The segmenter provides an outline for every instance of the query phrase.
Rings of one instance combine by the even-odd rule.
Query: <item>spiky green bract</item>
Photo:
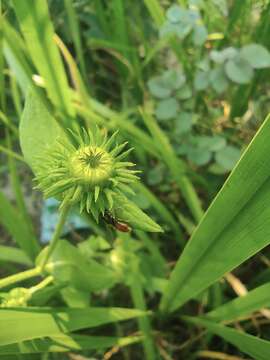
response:
[[[115,203],[118,205],[112,210],[115,216],[123,221],[128,223],[132,228],[148,232],[163,232],[162,228],[154,221],[147,215],[136,205],[128,199],[122,194],[115,194]]]
[[[83,129],[78,133],[70,132],[75,141],[72,143],[67,140],[58,139],[53,147],[47,150],[40,160],[40,165],[36,176],[37,188],[41,189],[44,193],[45,197],[59,197],[62,203],[61,206],[67,203],[75,204],[79,203],[81,212],[85,210],[89,213],[91,213],[97,222],[100,214],[104,214],[105,209],[111,210],[114,205],[115,195],[123,193],[133,193],[130,184],[138,179],[136,175],[138,171],[129,169],[135,165],[130,162],[122,161],[129,153],[132,149],[123,151],[127,143],[117,144],[115,140],[117,133],[115,133],[109,138],[107,138],[107,133],[103,133],[97,128],[93,131]]]

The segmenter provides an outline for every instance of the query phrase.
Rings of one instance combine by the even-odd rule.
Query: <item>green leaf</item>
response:
[[[156,143],[164,162],[166,163],[182,194],[191,212],[196,220],[198,221],[201,219],[203,212],[201,207],[200,202],[194,189],[191,183],[185,174],[186,170],[185,163],[180,160],[176,155],[166,135],[160,128],[155,120],[150,114],[143,111],[142,113],[144,122],[150,131]]]
[[[204,136],[196,137],[198,147],[203,149],[207,149],[214,152],[220,150],[226,146],[226,139],[221,136],[216,135],[214,136]]]
[[[177,99],[182,100],[186,100],[192,97],[192,91],[190,87],[191,86],[186,85],[185,84],[182,88],[177,91],[175,95]]]
[[[214,90],[220,93],[224,92],[227,88],[229,84],[228,80],[224,71],[223,67],[217,67],[210,71],[210,82]]]
[[[23,251],[17,248],[8,246],[0,245],[0,261],[22,264],[22,265],[26,265],[30,266],[32,264],[28,257],[27,257]],[[1,223],[1,218],[0,221]],[[17,222],[16,225],[17,227]]]
[[[0,326],[1,330],[0,337],[0,346],[17,343],[28,340],[44,337],[53,337],[81,329],[90,328],[106,324],[130,319],[147,315],[143,311],[125,308],[94,308],[96,307],[82,309],[72,308],[36,308],[27,307],[29,308],[9,309],[0,309]]]
[[[167,289],[162,300],[161,306],[162,310],[174,310],[215,282],[225,274],[255,254],[270,243],[270,203],[269,164],[270,142],[268,141],[270,129],[270,117],[268,117],[249,146],[210,207],[186,246],[171,275]]]
[[[270,54],[268,50],[263,46],[259,44],[250,44],[241,48],[240,53],[241,57],[247,61],[250,65],[252,67],[256,69],[266,68],[270,66]]]
[[[86,259],[77,248],[64,240],[58,241],[58,243],[53,253],[50,257],[46,266],[45,270],[54,276],[57,281],[70,284],[79,290],[84,291],[99,291],[103,289],[112,287],[116,281],[116,276],[113,271],[91,259]],[[42,260],[45,255],[48,248],[45,248],[38,257],[37,264],[42,263]]]
[[[194,85],[195,89],[199,91],[204,90],[208,87],[209,83],[209,73],[207,72],[202,71],[198,71],[195,76],[194,83]]]
[[[171,22],[173,23],[177,23],[181,21],[182,19],[186,17],[186,10],[181,8],[181,7],[177,5],[173,5],[167,10],[166,15],[167,19]]]
[[[253,76],[253,70],[249,63],[244,59],[240,57],[236,58],[228,61],[225,65],[225,71],[229,79],[234,82],[240,84],[245,84],[250,82]]]
[[[217,151],[215,155],[215,159],[217,163],[218,164],[226,170],[228,171],[232,170],[238,160],[239,160],[240,156],[240,149],[236,148],[236,147],[231,145],[227,145],[227,146],[222,148],[218,151]]]
[[[227,321],[225,322],[239,320],[244,317],[253,313],[265,307],[270,307],[270,300],[269,296],[270,292],[270,283],[268,283],[250,291],[245,295],[237,298],[221,306],[206,314],[206,317],[216,322]]]
[[[162,76],[163,80],[167,87],[171,89],[172,90],[176,90],[182,87],[186,81],[186,78],[182,71],[172,69],[165,71]]]
[[[205,26],[200,24],[195,26],[193,31],[192,38],[194,45],[203,45],[207,38],[208,34],[207,30]]]
[[[29,234],[28,227],[23,217],[11,204],[4,194],[4,193],[0,192],[0,222],[18,245],[25,253],[29,258],[33,260],[38,253],[40,249],[37,243],[35,238],[34,238]]]
[[[119,347],[123,347],[141,341],[141,337],[137,336],[123,337],[93,336],[79,335],[72,335],[60,334],[62,335],[52,336],[42,339],[38,339],[26,341],[23,341],[18,344],[13,344],[1,346],[0,351],[0,355],[23,354],[47,353],[62,352],[76,351],[91,350],[98,350],[107,348],[115,346]]]
[[[249,355],[253,358],[257,360],[269,360],[270,348],[270,342],[248,334],[235,330],[231,328],[214,323],[210,321],[204,320],[199,318],[183,317],[183,319],[194,324],[205,327],[212,333],[216,334],[235,346],[240,350],[245,353]]]
[[[175,131],[174,129],[176,136],[181,135],[190,131],[192,127],[193,123],[193,117],[192,113],[186,112],[181,112],[177,117],[175,120]]]
[[[63,131],[38,97],[30,91],[27,96],[19,130],[20,136],[20,143],[24,157],[34,171],[42,164],[40,157],[49,146],[53,145],[57,138],[66,136]]]
[[[211,156],[212,156],[211,152],[206,149],[195,148],[191,148],[187,155],[189,160],[193,162],[195,164],[199,166],[202,166],[206,164],[211,160]]]
[[[170,98],[168,99],[162,100],[158,102],[155,112],[156,116],[159,120],[168,120],[176,117],[180,107],[178,101],[174,98]]]
[[[171,89],[161,76],[157,76],[159,77],[154,77],[149,80],[147,84],[149,89],[150,93],[154,96],[161,99],[169,97],[171,94]]]
[[[132,202],[122,195],[118,194],[114,194],[114,199],[116,206],[113,210],[117,218],[125,222],[129,225],[136,230],[139,230],[153,232],[163,232],[162,228],[138,207]]]
[[[233,59],[237,56],[239,52],[238,49],[237,49],[233,47],[229,47],[221,51],[213,50],[211,50],[209,56],[211,60],[219,64],[223,64],[226,60]]]
[[[29,0],[25,2],[18,0],[13,0],[14,8],[30,54],[33,62],[44,80],[49,97],[52,101],[60,110],[69,115],[74,116],[74,111],[72,105],[71,96],[62,60],[56,45],[53,39],[54,35],[54,31],[49,16],[47,1],[41,0]]]

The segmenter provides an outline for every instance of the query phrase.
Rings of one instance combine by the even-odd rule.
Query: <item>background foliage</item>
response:
[[[78,354],[84,359],[245,359],[249,358],[268,360],[270,356],[269,295],[270,192],[269,173],[270,91],[269,87],[270,61],[270,2],[266,0],[181,0],[177,1],[85,0],[2,0],[0,24],[0,172],[1,176],[0,205],[0,354],[6,359],[78,359]],[[120,142],[128,141],[134,149],[129,157],[141,172],[139,181],[133,185],[136,196],[130,196],[131,205],[121,208],[119,217],[133,227],[131,233],[121,233],[101,220],[98,224],[87,213],[81,214],[75,206],[66,220],[58,210],[58,199],[43,200],[41,193],[34,189],[33,172],[43,162],[37,156],[44,147],[50,147],[58,136],[67,136],[79,126],[92,128],[96,125],[112,134],[117,130]],[[58,239],[60,234],[62,238],[47,257],[45,245],[51,239]],[[153,221],[160,225],[165,232],[145,232],[160,228]]]

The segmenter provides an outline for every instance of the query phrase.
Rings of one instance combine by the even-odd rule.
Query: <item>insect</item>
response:
[[[108,211],[106,210],[103,216],[103,220],[108,224],[113,226],[116,230],[123,232],[130,232],[131,230],[131,228],[125,223],[120,221],[116,218]]]

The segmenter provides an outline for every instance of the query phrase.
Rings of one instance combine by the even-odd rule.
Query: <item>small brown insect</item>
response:
[[[123,232],[130,232],[131,230],[131,228],[125,223],[120,221],[113,216],[110,212],[106,210],[103,216],[103,220],[108,224],[112,226],[117,230]]]

